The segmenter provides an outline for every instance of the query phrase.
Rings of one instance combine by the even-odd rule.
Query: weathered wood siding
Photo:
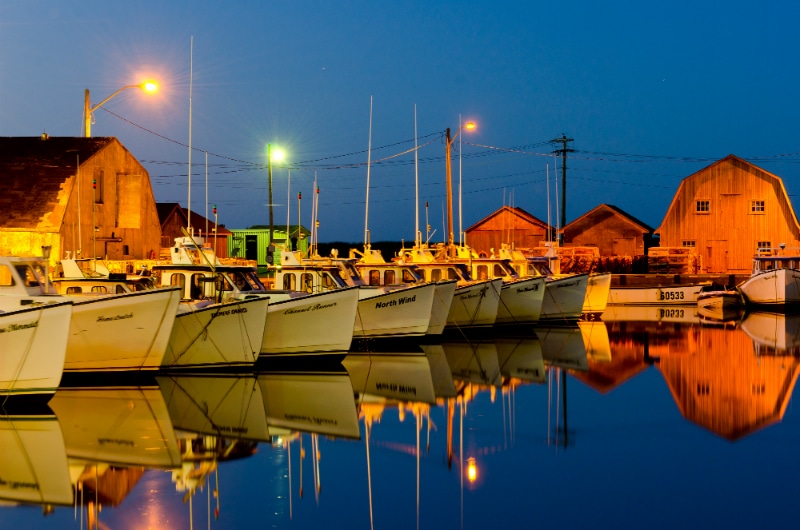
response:
[[[590,246],[597,247],[601,256],[627,256],[631,257],[645,255],[650,242],[650,235],[623,215],[609,208],[598,208],[572,223],[568,224],[563,230],[564,238],[564,246]]]
[[[702,258],[703,273],[740,273],[749,271],[759,243],[767,243],[775,248],[782,242],[791,248],[800,246],[800,228],[781,179],[743,160],[731,155],[683,180],[659,230],[662,246],[683,246],[688,242],[693,242],[698,253]],[[698,201],[708,201],[708,211],[698,211]],[[763,200],[763,211],[757,211]]]
[[[540,224],[536,222],[535,218],[526,218],[508,207],[504,207],[466,231],[466,243],[478,252],[490,253],[492,249],[499,249],[502,244],[512,244],[519,248],[534,248],[540,246],[547,238],[547,227],[545,223]]]
[[[128,259],[143,259],[159,252],[161,229],[155,205],[155,200],[147,171],[116,139],[86,161],[81,161],[77,176],[72,176],[64,186],[64,214],[60,232],[59,256],[63,256],[67,250],[74,254],[79,250],[82,257],[94,256],[117,260]],[[96,188],[92,187],[95,180]]]

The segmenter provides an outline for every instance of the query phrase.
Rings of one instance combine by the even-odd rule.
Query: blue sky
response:
[[[162,88],[156,96],[128,89],[96,111],[92,136],[115,136],[147,167],[157,201],[187,204],[190,115],[192,155],[191,209],[202,214],[216,203],[220,222],[232,229],[268,223],[267,176],[264,168],[266,143],[286,148],[291,169],[291,222],[297,222],[296,193],[302,191],[301,221],[309,226],[314,175],[320,186],[320,241],[363,241],[366,223],[373,240],[413,240],[415,224],[414,110],[416,105],[419,164],[420,227],[424,230],[426,200],[433,241],[442,240],[445,190],[443,131],[473,119],[479,129],[461,134],[461,153],[454,151],[453,179],[458,187],[460,158],[464,229],[505,204],[517,205],[546,221],[557,222],[552,139],[563,135],[573,139],[567,165],[567,223],[603,202],[615,205],[657,228],[681,179],[732,152],[781,177],[794,203],[800,190],[797,93],[800,7],[791,2],[679,2],[657,5],[647,2],[393,2],[343,1],[247,2],[175,1],[83,2],[69,5],[53,0],[9,0],[0,5],[0,136],[80,136],[85,88],[95,104],[123,86],[154,78]],[[273,167],[275,224],[286,224],[287,167]],[[371,98],[372,120],[369,215],[365,211]]]

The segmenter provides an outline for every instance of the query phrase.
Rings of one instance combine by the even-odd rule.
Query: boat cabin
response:
[[[778,269],[800,269],[800,248],[789,248],[790,253],[786,254],[787,247],[783,246],[779,248],[758,248],[757,255],[753,258],[752,271],[753,274],[763,271]]]

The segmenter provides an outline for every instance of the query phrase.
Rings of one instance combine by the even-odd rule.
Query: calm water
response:
[[[6,501],[0,513],[0,528],[119,528],[283,528],[472,529],[552,527],[571,528],[758,528],[796,525],[794,502],[800,492],[797,479],[800,426],[791,401],[800,362],[800,316],[749,314],[743,321],[720,325],[699,322],[692,308],[609,309],[603,320],[565,328],[534,328],[534,333],[483,340],[452,340],[408,352],[348,355],[339,367],[303,372],[273,371],[247,377],[165,376],[143,387],[61,388],[49,405],[54,414],[0,419],[0,495],[7,500],[43,497],[55,507]],[[82,485],[73,497],[73,483]]]

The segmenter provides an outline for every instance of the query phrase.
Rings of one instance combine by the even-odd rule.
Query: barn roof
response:
[[[156,207],[160,223],[163,231],[168,220],[174,215],[178,217],[183,222],[180,224],[188,225],[189,212],[187,208],[180,207],[180,203],[172,202],[166,203],[156,203]],[[214,221],[207,219],[193,210],[191,213],[192,224],[196,229],[201,228],[206,226],[206,220],[211,228],[214,226]],[[223,225],[217,225],[217,233],[220,235],[228,235],[232,233]]]
[[[34,230],[48,225],[56,230],[60,227],[61,219],[47,219],[55,211],[68,180],[75,175],[79,160],[81,165],[110,144],[119,141],[111,137],[86,138],[82,137],[51,137],[44,135],[40,137],[0,137],[0,211],[4,213],[0,218],[0,228]]]
[[[547,223],[537,218],[528,212],[521,208],[517,207],[504,206],[497,210],[466,229],[466,233],[481,228],[479,227],[492,219],[506,212],[521,219],[526,222],[546,228],[548,228]]]
[[[729,155],[684,178],[681,182],[669,206],[662,222],[662,226],[669,217],[675,207],[677,201],[681,195],[682,189],[689,180],[696,178],[713,168],[720,165],[725,164],[737,165],[751,170],[759,174],[762,178],[774,180],[779,190],[781,197],[789,207],[792,216],[797,229],[800,230],[800,224],[797,219],[796,215],[791,207],[791,203],[781,178],[747,161],[732,154]],[[661,233],[661,226],[655,231],[656,235]]]
[[[654,229],[645,223],[616,206],[603,203],[569,223],[564,227],[563,231],[565,232],[570,229],[579,226],[583,223],[588,221],[593,217],[602,212],[610,211],[615,214],[623,218],[632,224],[644,233],[652,233]]]

